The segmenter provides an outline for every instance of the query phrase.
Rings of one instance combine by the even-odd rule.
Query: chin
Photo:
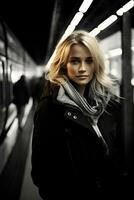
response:
[[[90,82],[88,81],[78,81],[77,84],[80,85],[86,85]]]

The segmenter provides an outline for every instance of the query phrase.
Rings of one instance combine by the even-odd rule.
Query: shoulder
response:
[[[117,118],[122,116],[122,112],[123,106],[121,100],[120,102],[115,100],[110,100],[106,108],[106,111],[112,115],[116,118]]]
[[[54,105],[55,103],[54,102],[56,101],[56,97],[59,90],[59,86],[58,86],[54,84],[50,83],[50,81],[46,81],[45,86],[43,90],[42,96],[39,101],[37,107],[35,111],[34,119],[38,118],[37,117],[38,115],[38,117],[42,118],[45,116],[43,115],[48,115],[51,111],[55,105]]]
[[[121,109],[122,105],[122,103],[121,102],[117,100],[111,99],[108,103],[107,107],[110,109],[110,108],[113,109]]]
[[[44,86],[42,95],[41,99],[42,101],[42,98],[50,97],[54,98],[57,94],[59,90],[59,87],[61,87],[57,85],[53,83],[52,84],[49,80],[45,80],[45,85]]]

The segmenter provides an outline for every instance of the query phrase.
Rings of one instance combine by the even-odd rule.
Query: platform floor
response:
[[[31,146],[33,127],[33,121],[34,109],[33,107],[29,113],[24,126],[22,130],[18,130],[16,141],[14,146],[5,166],[3,171],[0,175],[0,200],[7,200],[11,199],[16,200],[41,200],[40,196],[39,196],[37,187],[33,184],[31,177]]]
[[[18,200],[41,200],[43,199],[39,196],[37,187],[33,184],[30,173],[31,171],[31,142],[32,140],[30,140],[29,148],[29,152],[28,152],[26,164],[25,168],[25,172],[24,174],[22,186],[21,190],[20,199]],[[31,138],[32,139],[32,135]]]

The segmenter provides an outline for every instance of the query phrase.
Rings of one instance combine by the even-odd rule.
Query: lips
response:
[[[77,78],[88,78],[90,76],[86,75],[81,75],[77,76]]]

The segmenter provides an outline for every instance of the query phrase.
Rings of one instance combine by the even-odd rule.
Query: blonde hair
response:
[[[114,94],[114,90],[112,90],[112,89],[114,85],[112,80],[105,72],[105,66],[103,54],[100,48],[98,40],[94,37],[93,37],[86,31],[81,30],[77,30],[73,32],[68,36],[68,37],[61,42],[59,42],[52,56],[48,74],[47,73],[47,78],[52,82],[58,84],[60,84],[61,80],[63,80],[67,79],[65,72],[64,74],[66,64],[67,64],[70,52],[72,45],[77,44],[81,44],[85,46],[88,49],[92,56],[94,64],[94,74],[93,79],[91,82],[91,86],[93,91],[96,95],[97,96],[102,96],[106,95],[108,91]]]

